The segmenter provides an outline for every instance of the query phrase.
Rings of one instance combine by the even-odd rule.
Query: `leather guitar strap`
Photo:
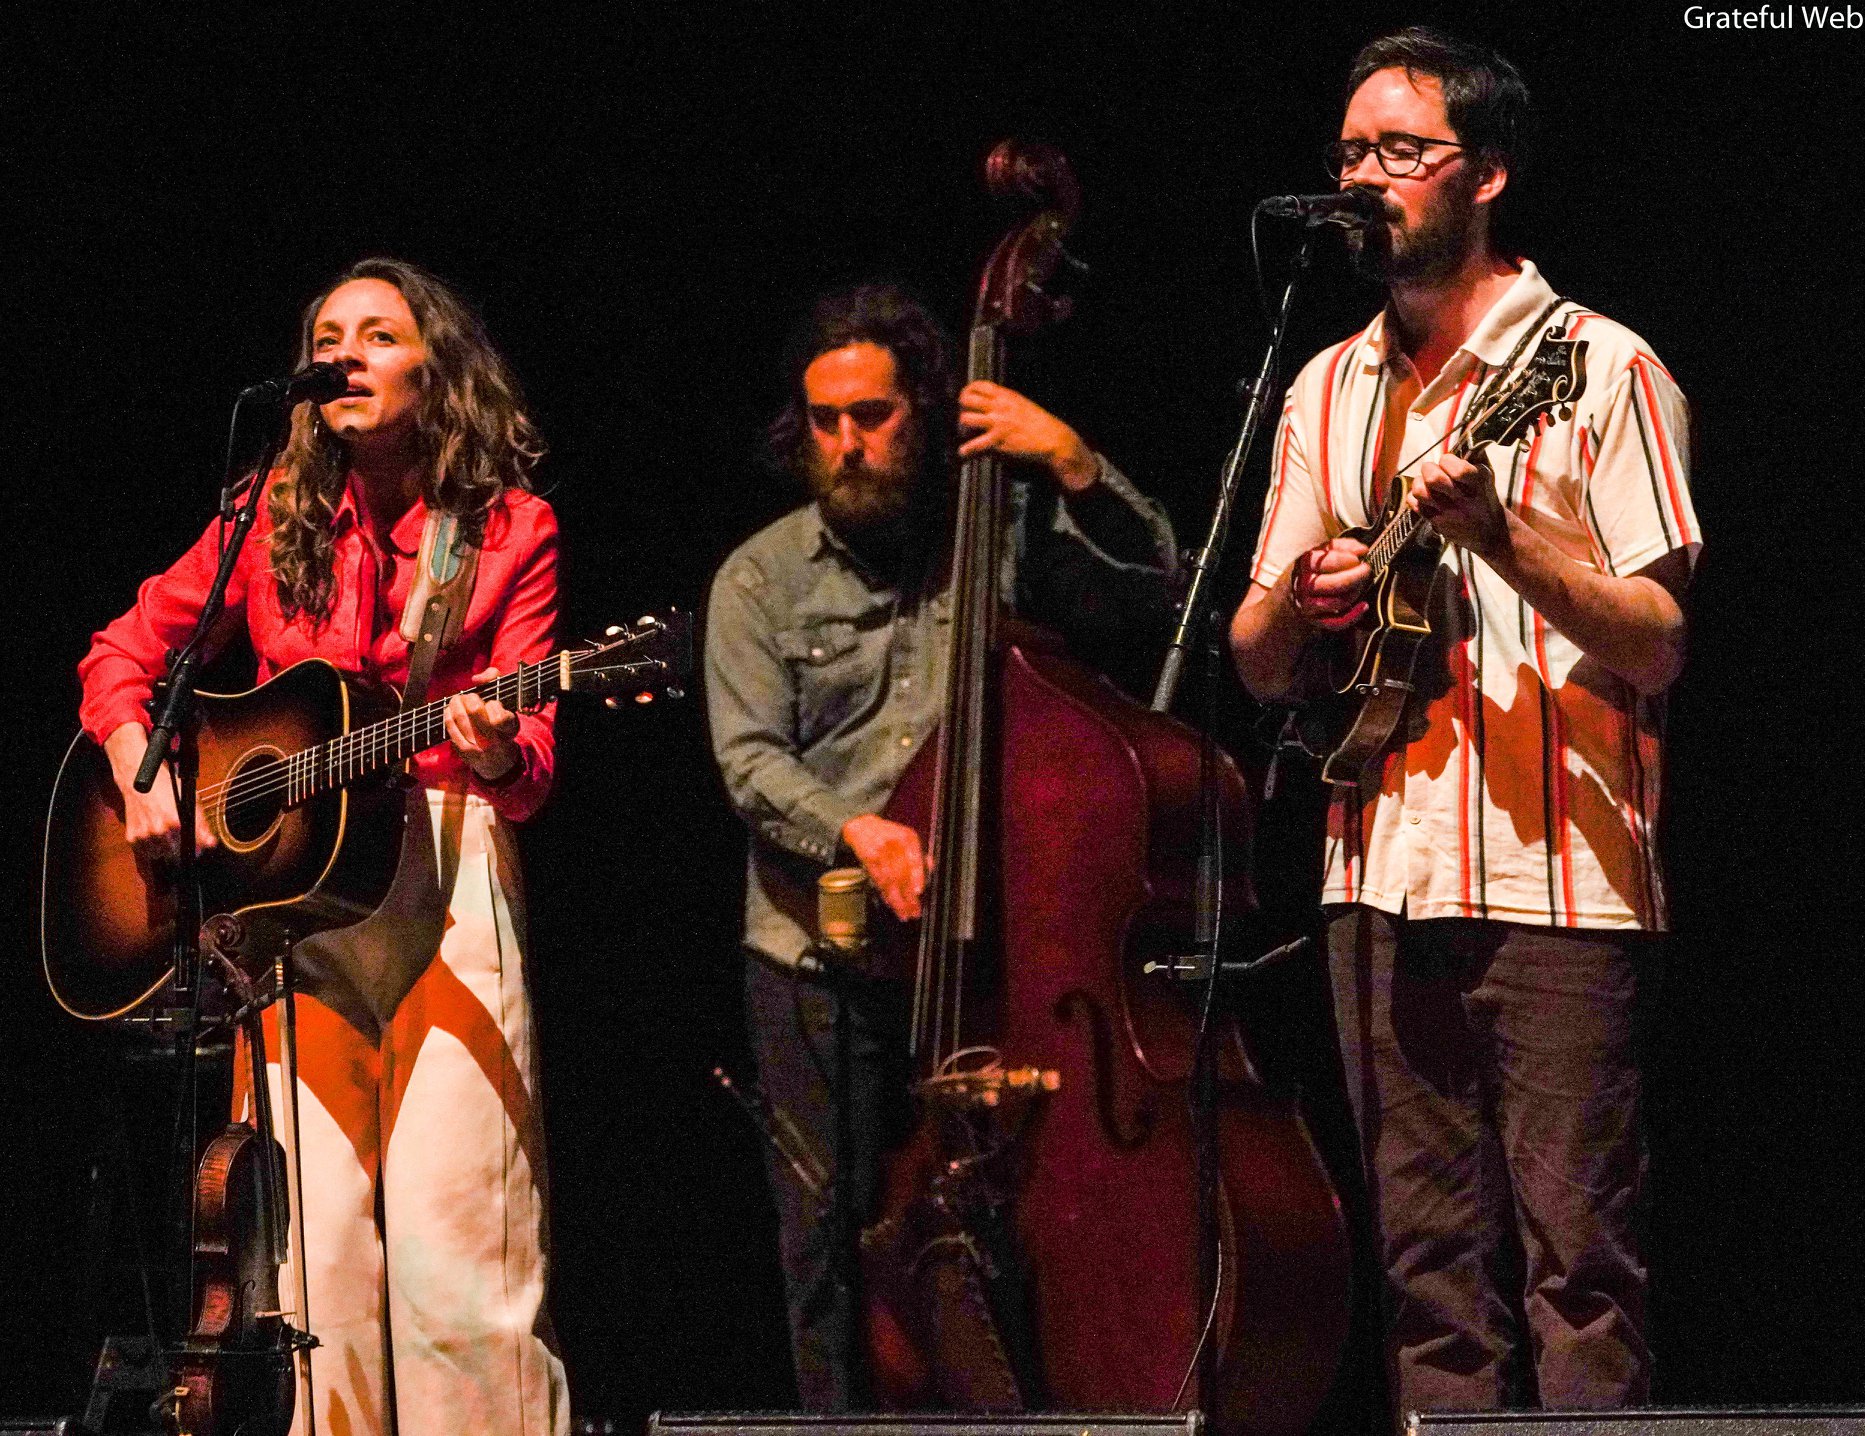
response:
[[[456,515],[430,510],[425,526],[415,574],[400,622],[399,635],[411,645],[408,674],[403,690],[402,711],[409,711],[426,702],[438,653],[456,636],[463,625],[476,576],[479,547],[469,541]]]

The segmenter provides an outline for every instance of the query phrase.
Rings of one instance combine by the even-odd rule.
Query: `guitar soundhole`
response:
[[[233,849],[246,850],[258,845],[270,834],[287,804],[287,772],[283,754],[275,749],[261,749],[244,754],[228,773],[223,791],[214,805],[222,838]]]

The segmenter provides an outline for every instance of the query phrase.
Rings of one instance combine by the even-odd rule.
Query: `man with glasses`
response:
[[[1521,77],[1500,55],[1420,27],[1371,42],[1354,61],[1331,174],[1377,195],[1385,215],[1349,240],[1356,264],[1388,287],[1388,305],[1362,333],[1321,353],[1298,375],[1285,404],[1250,588],[1230,631],[1243,680],[1265,700],[1295,693],[1303,650],[1339,638],[1368,614],[1368,550],[1344,531],[1376,523],[1392,489],[1445,541],[1426,607],[1433,633],[1396,739],[1356,783],[1336,783],[1328,821],[1323,895],[1338,1034],[1384,1272],[1389,1352],[1400,1410],[1625,1406],[1649,1399],[1645,1266],[1639,1230],[1645,1180],[1637,1041],[1656,975],[1653,936],[1667,921],[1654,848],[1663,696],[1685,659],[1683,596],[1700,535],[1688,492],[1685,400],[1647,345],[1629,330],[1556,295],[1532,264],[1496,243],[1493,215],[1521,168],[1530,101]],[[1583,392],[1522,448],[1449,452],[1458,425],[1507,386],[1555,326],[1583,344]]]

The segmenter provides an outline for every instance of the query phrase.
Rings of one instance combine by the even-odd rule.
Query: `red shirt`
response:
[[[260,682],[307,658],[323,658],[345,673],[370,683],[402,684],[406,679],[410,649],[397,630],[416,566],[428,508],[418,499],[380,542],[363,521],[348,487],[333,518],[335,586],[328,618],[285,617],[269,563],[269,515],[264,500],[230,583],[223,615],[211,646],[217,650],[243,623],[257,657]],[[536,662],[551,652],[556,627],[558,531],[550,504],[522,490],[508,490],[490,514],[466,623],[436,663],[428,697],[438,698],[470,686],[470,674],[491,666],[508,673],[521,661]],[[142,583],[135,606],[96,635],[78,670],[83,692],[80,715],[83,728],[99,744],[125,722],[151,726],[144,705],[170,651],[190,636],[218,565],[218,523],[214,523],[172,567]],[[486,797],[507,820],[522,820],[540,807],[549,790],[554,768],[553,707],[521,716],[516,738],[523,770],[516,779],[488,788],[446,743],[415,757],[413,773],[430,788],[467,788]]]

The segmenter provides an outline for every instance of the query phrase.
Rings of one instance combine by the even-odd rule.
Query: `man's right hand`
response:
[[[841,830],[842,841],[853,852],[888,908],[902,921],[919,918],[928,865],[918,833],[911,828],[869,813],[850,819]]]
[[[138,724],[128,722],[111,732],[104,745],[114,780],[124,800],[125,836],[139,859],[146,861],[171,860],[177,855],[179,823],[169,765],[164,764],[148,793],[136,792],[133,782],[148,745],[148,732]],[[217,840],[205,817],[205,809],[197,803],[196,822],[196,848],[203,851],[217,846]]]
[[[1297,615],[1310,626],[1333,633],[1352,626],[1364,615],[1368,607],[1362,596],[1372,577],[1371,568],[1364,562],[1367,549],[1363,543],[1342,535],[1301,555],[1290,568],[1290,598]]]

